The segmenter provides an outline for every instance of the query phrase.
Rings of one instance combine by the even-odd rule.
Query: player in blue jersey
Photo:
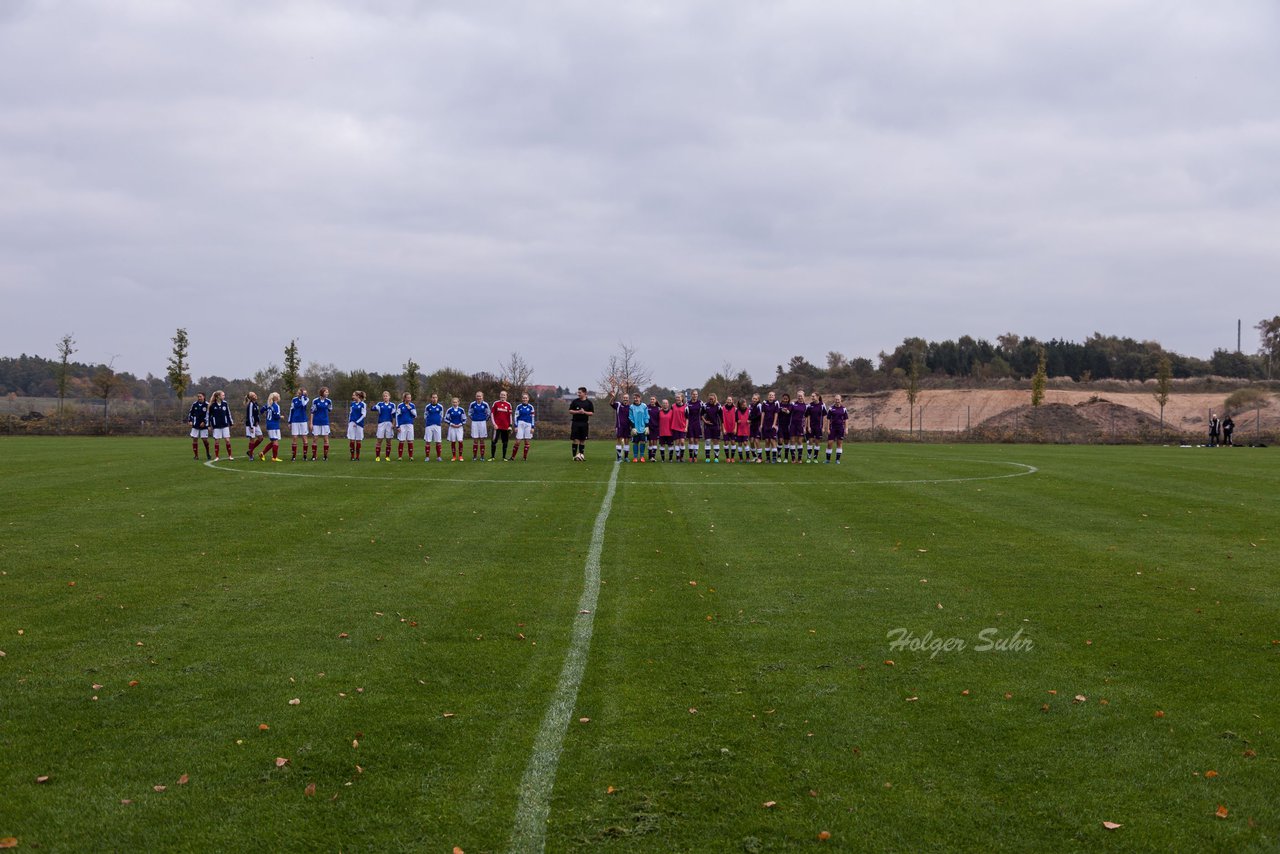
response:
[[[471,422],[471,437],[473,441],[473,461],[477,460],[477,452],[481,461],[485,460],[485,441],[488,435],[488,425],[491,415],[490,405],[484,399],[483,391],[476,391],[475,400],[469,405],[469,415]]]
[[[379,403],[373,405],[378,417],[375,436],[375,462],[381,461],[382,455],[383,440],[385,440],[385,460],[390,461],[391,442],[395,439],[396,432],[395,425],[397,406],[391,399],[391,392],[383,390]]]
[[[267,405],[263,409],[268,447],[271,452],[273,462],[280,462],[279,455],[279,444],[281,437],[281,427],[282,411],[280,405],[280,394],[273,392],[268,395]],[[267,450],[262,450],[260,459],[265,462]]]
[[[466,412],[460,405],[459,397],[452,397],[450,408],[445,411],[444,420],[448,427],[448,440],[451,451],[451,461],[463,461],[464,437],[464,429],[466,421]]]
[[[203,393],[197,393],[196,399],[191,406],[186,420],[191,424],[190,435],[192,439],[193,456],[198,462],[199,444],[202,439],[207,459],[212,459],[209,444],[208,418],[209,406]]]
[[[409,460],[413,461],[414,445],[414,425],[417,415],[416,405],[412,401],[412,395],[407,392],[402,395],[402,401],[397,408],[397,429],[398,451],[397,461],[403,460],[405,442],[408,442]]]
[[[361,389],[353,392],[349,410],[347,434],[349,445],[350,461],[359,461],[361,448],[364,435],[364,427],[367,414],[367,405],[365,401],[365,394]]]
[[[319,396],[311,402],[312,422],[312,431],[311,460],[316,462],[318,447],[321,439],[323,439],[323,459],[327,462],[329,451],[330,419],[333,403],[329,396],[329,388],[321,387],[319,391]]]
[[[424,408],[424,462],[430,462],[432,445],[434,442],[436,461],[442,461],[442,431],[444,407],[439,401],[439,395],[434,393],[430,395],[429,403]]]
[[[289,420],[292,443],[291,461],[296,461],[297,457],[298,436],[302,436],[303,456],[304,462],[307,456],[309,441],[309,429],[308,412],[310,401],[305,388],[299,387],[290,403]]]
[[[510,459],[515,460],[523,440],[523,460],[527,460],[530,443],[534,433],[535,423],[535,408],[530,401],[529,393],[522,393],[520,402],[515,408],[515,442]]]
[[[209,420],[213,441],[214,461],[219,461],[220,440],[224,440],[229,461],[233,459],[230,439],[233,422],[231,410],[226,400],[225,391],[218,390],[213,393],[209,408]]]
[[[245,408],[245,431],[248,442],[248,457],[251,462],[255,455],[255,450],[263,440],[263,433],[261,427],[261,420],[262,408],[259,404],[259,399],[255,392],[249,391],[244,398]]]

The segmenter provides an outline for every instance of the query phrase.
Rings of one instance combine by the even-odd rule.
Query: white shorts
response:
[[[192,428],[189,435],[193,438],[209,438],[209,431],[206,429]]]
[[[391,422],[378,422],[376,430],[376,439],[391,439],[395,438],[395,425]]]
[[[364,427],[356,424],[349,424],[347,430],[347,437],[349,440],[360,441],[364,440]]]
[[[414,424],[405,424],[397,426],[397,439],[400,441],[414,441]]]
[[[460,442],[464,441],[464,428],[461,426],[454,426],[450,425],[448,429],[448,442]]]
[[[487,422],[473,422],[471,424],[471,438],[476,439],[480,439],[487,438]]]
[[[298,436],[308,436],[308,426],[306,422],[290,422],[291,435],[295,437]]]
[[[313,425],[312,430],[312,435],[318,437],[322,436],[327,437],[330,435],[330,425]]]
[[[246,426],[245,431],[247,439],[260,438],[263,434],[260,426]]]
[[[279,441],[281,437],[281,429],[267,429],[267,438],[273,441]]]
[[[225,428],[215,428],[211,431],[212,436],[215,440],[222,439],[230,440],[231,428],[227,427]]]
[[[533,433],[533,424],[526,422],[516,422],[515,428],[515,437],[516,441],[525,440],[531,440]]]
[[[437,443],[441,442],[441,425],[428,425],[424,427],[424,441]]]

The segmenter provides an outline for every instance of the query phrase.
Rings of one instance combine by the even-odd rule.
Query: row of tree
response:
[[[923,380],[942,378],[975,384],[1004,379],[1031,380],[1042,391],[1045,378],[1066,377],[1082,382],[1111,379],[1146,381],[1213,376],[1269,380],[1280,367],[1280,315],[1257,323],[1261,347],[1256,354],[1218,350],[1207,360],[1167,351],[1156,342],[1094,334],[1081,343],[1056,339],[1045,341],[1008,332],[993,342],[968,336],[938,342],[910,336],[890,352],[881,352],[876,361],[829,351],[823,368],[798,355],[778,366],[772,384],[776,388],[819,388],[852,392],[904,388],[911,394]],[[408,391],[418,397],[423,389],[446,396],[470,397],[478,389],[491,396],[504,388],[518,392],[527,388],[534,371],[518,352],[510,355],[495,372],[468,373],[446,366],[428,373],[410,357],[397,372],[342,371],[331,363],[303,362],[295,339],[284,348],[281,365],[273,363],[248,378],[236,379],[213,375],[193,380],[190,374],[190,339],[185,328],[175,332],[166,375],[140,377],[113,368],[113,362],[93,364],[73,360],[77,344],[71,334],[58,341],[56,361],[35,356],[0,357],[0,395],[58,398],[60,411],[66,398],[103,400],[105,414],[110,399],[158,402],[166,398],[181,403],[194,386],[206,392],[220,387],[234,400],[250,390],[290,392],[302,384],[313,390],[327,385],[336,399],[346,400],[357,387],[376,394],[382,389]],[[614,388],[663,395],[674,389],[653,384],[652,373],[638,358],[634,347],[624,344],[608,360],[598,382],[604,392]],[[726,364],[699,387],[705,392],[740,395],[762,390],[747,372]],[[540,385],[543,396],[562,395],[569,389]]]

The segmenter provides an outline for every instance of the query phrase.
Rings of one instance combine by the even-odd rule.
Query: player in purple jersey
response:
[[[763,454],[758,460],[771,463],[777,463],[777,449],[778,423],[781,412],[781,406],[776,397],[775,392],[769,391],[764,401],[759,404],[760,420],[760,437]]]
[[[686,407],[688,420],[687,433],[687,443],[689,450],[689,458],[691,462],[698,462],[699,445],[703,437],[703,428],[702,415],[705,404],[699,398],[699,393],[698,389],[692,389]],[[707,459],[710,460],[710,448],[707,452]]]
[[[806,398],[803,390],[798,390],[792,404],[790,423],[790,433],[793,445],[789,457],[796,463],[803,463],[803,443],[806,409]]]
[[[723,412],[718,401],[718,396],[714,392],[709,395],[709,401],[702,405],[700,414],[701,428],[705,441],[705,458],[707,462],[720,463],[720,442],[723,419]],[[712,455],[714,446],[714,458]]]
[[[805,432],[807,448],[807,460],[812,463],[817,463],[819,450],[823,436],[823,421],[826,411],[820,394],[814,392],[811,396],[806,409],[807,426]]]
[[[828,432],[828,438],[825,463],[831,462],[832,447],[835,446],[836,463],[840,464],[848,414],[843,404],[841,395],[837,394],[834,399],[834,405],[827,410]]]
[[[778,420],[778,434],[777,445],[779,453],[783,460],[789,462],[791,447],[790,417],[792,405],[790,395],[785,392],[781,394],[780,403],[781,409]]]
[[[616,399],[618,390],[615,385],[610,391],[611,401],[610,406],[615,410],[615,441],[616,463],[626,462],[629,457],[632,427],[631,426],[630,412],[631,398],[629,393],[623,392],[620,402]]]
[[[753,393],[748,409],[748,444],[750,451],[749,456],[757,462],[761,457],[761,421],[762,417],[761,406],[761,396],[757,393]]]
[[[659,423],[660,407],[656,396],[651,394],[648,404],[649,423],[648,421],[648,440],[647,457],[649,461],[655,461],[658,455],[659,443]]]

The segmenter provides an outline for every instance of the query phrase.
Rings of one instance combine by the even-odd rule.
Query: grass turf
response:
[[[1280,658],[1275,560],[1280,464],[1272,451],[1159,448],[856,445],[839,466],[628,465],[621,473],[604,540],[601,592],[589,662],[560,760],[547,834],[547,850],[995,849],[1035,850],[1062,843],[1123,850],[1272,849],[1280,836],[1274,691]],[[0,590],[0,836],[49,850],[219,848],[505,850],[522,775],[569,643],[591,529],[612,465],[612,449],[597,443],[587,464],[569,462],[566,443],[539,443],[527,464],[326,463],[191,463],[180,441],[136,439],[2,439]],[[965,641],[964,650],[891,649],[890,631]],[[1003,639],[1031,640],[1031,649],[979,651],[981,632]]]

